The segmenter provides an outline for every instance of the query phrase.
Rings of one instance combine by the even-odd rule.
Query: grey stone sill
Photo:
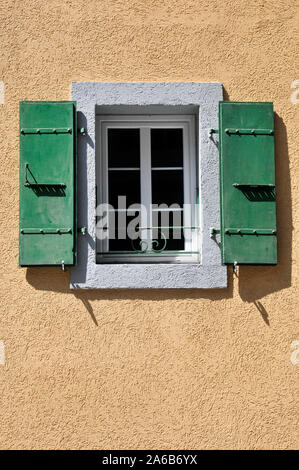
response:
[[[203,266],[199,264],[113,264],[105,265],[96,264],[92,273],[92,277],[85,279],[85,272],[76,270],[76,276],[72,274],[71,285],[72,289],[155,289],[186,289],[227,288],[227,270],[226,266]]]

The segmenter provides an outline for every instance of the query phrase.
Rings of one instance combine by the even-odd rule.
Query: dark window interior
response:
[[[152,128],[150,132],[151,138],[151,174],[152,204],[165,204],[170,205],[175,204],[182,208],[184,203],[183,162],[183,129]],[[126,196],[127,207],[132,204],[137,204],[141,203],[142,188],[140,182],[140,162],[141,158],[140,151],[140,129],[114,129],[108,129],[108,186],[109,202],[116,210],[118,206],[118,196]],[[156,235],[156,241],[152,247],[158,250],[165,246],[165,250],[184,250],[184,238],[181,230],[168,229],[168,242],[164,243],[165,234],[161,228]],[[118,232],[116,228],[115,239],[109,239],[109,251],[134,251],[133,247],[138,250],[140,246],[138,239],[133,242],[127,237],[123,239],[118,239]],[[163,222],[163,217],[159,212],[158,221],[159,227]],[[170,211],[169,226],[173,225],[173,215]],[[176,239],[175,235],[181,234],[181,239]],[[118,215],[116,213],[116,227]],[[127,224],[131,218],[127,217]]]

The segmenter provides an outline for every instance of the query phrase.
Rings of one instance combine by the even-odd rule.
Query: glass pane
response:
[[[153,239],[158,241],[153,246],[155,250],[162,250],[161,252],[172,250],[176,251],[185,249],[185,243],[184,236],[182,228],[177,228],[183,226],[183,211],[152,211],[152,223],[153,227],[159,227],[152,230]]]
[[[169,238],[167,240],[166,245],[164,251],[177,251],[184,250],[185,248],[185,243],[183,235],[183,233],[181,230],[181,238],[177,239],[173,237],[173,230],[170,230],[169,234]],[[159,243],[158,247],[159,249],[159,246],[163,247],[165,243],[165,241],[162,235],[160,235],[157,239]]]
[[[133,253],[135,252],[134,248],[138,250],[139,248],[140,250],[140,243],[139,245],[140,240],[139,238],[135,240],[131,240],[131,239],[127,237],[124,239],[120,239],[118,236],[118,232],[116,231],[115,239],[109,239],[109,252],[114,251],[129,251]]]
[[[183,167],[183,129],[151,129],[151,153],[152,167]]]
[[[114,171],[108,171],[109,177],[109,202],[116,210],[118,207],[118,196],[126,196],[126,203],[125,208],[132,204],[140,204],[140,170],[134,171],[130,170],[120,171],[116,170]]]
[[[184,200],[183,179],[183,170],[152,170],[152,204],[160,204],[164,203],[168,205],[173,204],[177,204],[182,208]]]
[[[140,249],[139,226],[140,226],[139,222],[138,213],[133,216],[129,216],[126,212],[114,212],[114,230],[113,227],[113,218],[110,219],[109,242],[109,251],[132,251]],[[130,222],[133,225],[130,232]]]
[[[140,129],[108,129],[108,168],[123,167],[140,167]]]

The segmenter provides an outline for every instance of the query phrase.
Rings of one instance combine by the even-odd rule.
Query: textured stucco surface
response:
[[[227,268],[221,265],[221,256],[219,242],[219,236],[210,238],[210,227],[220,227],[219,166],[218,140],[210,139],[209,134],[210,128],[218,128],[218,106],[223,97],[222,83],[166,82],[162,83],[156,82],[123,83],[115,82],[74,82],[72,86],[72,99],[77,102],[78,118],[78,126],[86,128],[86,135],[78,138],[78,166],[77,189],[80,196],[78,202],[78,227],[87,227],[87,236],[78,236],[78,261],[76,266],[71,269],[70,284],[71,288],[99,289],[130,288],[158,288],[162,289],[195,288],[227,288]],[[96,256],[95,225],[96,189],[95,169],[96,155],[96,109],[100,114],[102,106],[130,106],[140,107],[152,113],[151,106],[160,107],[182,107],[196,109],[198,145],[196,151],[198,177],[200,216],[200,231],[198,231],[198,242],[200,253],[200,264],[134,264],[107,265],[95,263]]]
[[[194,0],[136,1],[22,1],[2,0],[0,8],[0,79],[5,83],[5,105],[0,105],[1,213],[1,297],[0,339],[5,344],[5,365],[0,365],[0,448],[289,448],[298,448],[298,365],[291,362],[291,342],[299,338],[298,321],[298,215],[298,105],[291,102],[291,83],[298,78],[298,2],[293,0],[230,0],[226,2]],[[216,81],[224,83],[225,99],[238,100],[273,101],[275,110],[278,212],[279,263],[277,267],[240,267],[238,279],[229,271],[228,288],[223,290],[73,291],[69,289],[69,272],[63,273],[58,269],[18,269],[18,100],[55,100],[71,98],[71,81]]]

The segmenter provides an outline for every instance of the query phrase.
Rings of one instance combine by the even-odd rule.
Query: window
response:
[[[20,176],[21,200],[20,222],[20,265],[67,265],[72,266],[71,286],[77,288],[206,288],[227,286],[226,264],[277,264],[274,145],[274,121],[273,104],[268,102],[222,102],[222,85],[218,83],[76,83],[72,85],[74,101],[58,102],[21,102],[20,107]],[[221,191],[219,191],[219,167],[221,175]],[[36,195],[42,195],[44,200],[36,201]],[[77,140],[77,118],[79,126],[79,136]],[[220,222],[220,192],[222,217]]]
[[[72,289],[182,289],[219,288],[227,286],[227,268],[221,264],[220,239],[218,234],[211,238],[211,228],[219,229],[220,225],[219,176],[219,157],[216,134],[212,140],[208,135],[211,128],[218,129],[218,106],[223,97],[222,84],[214,82],[207,83],[193,82],[129,82],[73,82],[72,87],[72,99],[77,102],[79,128],[86,128],[87,132],[78,138],[77,179],[78,227],[87,227],[85,235],[79,232],[77,241],[78,247],[78,261],[76,266],[72,267],[70,284]],[[150,196],[143,183],[142,175],[150,175],[145,181],[156,203],[181,203],[180,193],[184,195],[184,204],[188,198],[196,209],[190,215],[184,210],[184,219],[182,225],[195,227],[191,232],[191,242],[186,243],[187,233],[184,239],[184,249],[164,250],[159,253],[134,253],[126,239],[112,239],[110,243],[99,240],[98,229],[99,214],[95,218],[95,208],[104,201],[109,202],[109,176],[110,172],[112,181],[110,199],[114,199],[121,194],[129,196],[127,203]],[[174,168],[181,167],[181,155],[178,150],[175,161],[163,149],[165,145],[181,139],[176,129],[183,129],[183,170],[163,170],[164,166]],[[105,153],[102,148],[105,135],[101,136],[103,125],[99,121],[105,122],[107,127]],[[139,173],[139,185],[132,185],[131,180]],[[154,237],[150,228],[145,235],[152,241]],[[169,237],[168,248],[179,240]],[[115,147],[122,138],[122,154]],[[147,128],[147,146],[141,144]],[[162,162],[161,152],[168,157],[167,165]],[[112,148],[109,159],[109,137],[115,137],[111,141]],[[176,190],[175,199],[171,198],[173,184]],[[153,220],[144,226],[155,227]],[[116,216],[128,211],[125,205],[125,211],[117,211]],[[150,157],[143,159],[144,149]],[[171,215],[169,225],[176,223]],[[131,150],[129,154],[125,151],[130,143]],[[164,225],[164,221],[158,220],[157,226]],[[169,137],[171,128],[176,136]],[[183,183],[177,183],[183,173]],[[127,255],[115,251],[130,251]],[[139,138],[139,166],[138,161],[138,134]],[[137,213],[129,217],[131,222]],[[153,248],[161,248],[161,242]],[[171,254],[172,250],[180,253]],[[106,171],[103,169],[106,160]],[[161,215],[164,211],[156,211]]]
[[[198,243],[198,215],[195,148],[195,115],[132,115],[102,116],[97,119],[97,232],[97,263],[180,262],[195,262],[199,260]]]

